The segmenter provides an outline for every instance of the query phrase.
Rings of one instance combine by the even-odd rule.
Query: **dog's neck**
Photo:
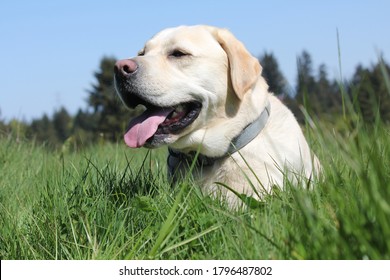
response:
[[[270,111],[271,107],[269,101],[266,106],[260,115],[254,121],[249,124],[231,141],[229,146],[227,150],[224,155],[217,157],[211,157],[198,153],[200,152],[193,151],[189,153],[185,153],[175,150],[171,148],[168,148],[169,154],[167,162],[170,175],[174,175],[176,168],[183,162],[190,166],[194,163],[196,167],[205,167],[213,165],[217,161],[226,158],[235,153],[244,147],[254,139],[262,130],[265,126],[267,122],[270,115]]]

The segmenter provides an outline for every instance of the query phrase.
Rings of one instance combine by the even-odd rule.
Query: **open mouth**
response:
[[[198,116],[201,110],[201,103],[196,101],[187,102],[168,107],[159,107],[143,100],[137,104],[132,101],[129,107],[135,107],[139,104],[145,105],[146,109],[140,116],[136,117],[130,121],[127,132],[124,137],[126,143],[129,147],[136,148],[144,146],[146,143],[150,143],[157,138],[161,139],[170,134],[175,134],[179,133],[193,122]]]

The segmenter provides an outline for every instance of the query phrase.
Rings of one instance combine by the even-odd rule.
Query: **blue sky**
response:
[[[240,0],[236,1],[226,0],[221,1],[211,0],[181,1],[168,0],[122,1],[93,1],[73,0],[59,1],[1,0],[0,8],[0,119],[16,118],[26,120],[41,117],[43,113],[52,114],[55,109],[64,106],[73,114],[80,108],[86,108],[87,91],[94,82],[93,72],[97,70],[100,60],[104,56],[113,56],[123,58],[134,56],[147,40],[157,32],[165,28],[179,25],[206,24],[228,28],[242,41],[253,55],[259,56],[265,51],[273,52],[276,57],[283,72],[290,84],[294,84],[296,76],[296,57],[305,49],[311,54],[316,68],[322,63],[326,64],[331,77],[339,77],[337,38],[337,29],[340,36],[342,71],[344,77],[350,77],[358,63],[368,66],[376,61],[380,51],[389,62],[390,40],[389,32],[390,26],[390,0],[354,1],[331,0],[323,1]]]

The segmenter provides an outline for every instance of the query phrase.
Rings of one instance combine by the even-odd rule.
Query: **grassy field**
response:
[[[368,128],[356,121],[353,125],[345,123],[347,133],[334,132],[329,126],[306,128],[306,134],[324,167],[324,177],[312,192],[285,184],[285,191],[277,191],[253,207],[233,211],[219,201],[203,196],[198,187],[190,182],[183,182],[177,186],[170,186],[166,178],[165,163],[166,150],[133,150],[125,148],[124,144],[108,144],[95,146],[76,153],[68,151],[65,146],[62,151],[54,152],[28,142],[18,142],[6,136],[0,139],[0,259],[390,259],[390,153],[389,128],[379,122]]]

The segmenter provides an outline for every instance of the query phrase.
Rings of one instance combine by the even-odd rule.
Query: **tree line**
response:
[[[303,51],[297,58],[297,69],[296,86],[291,88],[283,74],[274,55],[267,52],[260,56],[259,60],[263,68],[262,74],[269,86],[269,90],[279,97],[293,112],[301,124],[305,124],[306,118],[303,112],[307,111],[309,115],[330,123],[336,126],[339,119],[349,113],[345,111],[347,101],[365,122],[371,123],[378,118],[385,122],[390,122],[390,66],[383,58],[379,58],[378,62],[367,67],[361,65],[357,66],[353,75],[350,79],[343,81],[329,78],[326,65],[322,64],[315,70],[311,56],[307,51]],[[99,68],[94,74],[95,82],[88,91],[87,103],[85,108],[80,108],[76,114],[71,116],[65,108],[58,109],[49,117],[46,113],[40,118],[34,119],[30,122],[23,122],[16,119],[6,122],[0,118],[0,137],[13,137],[18,140],[30,139],[53,148],[63,147],[64,143],[76,149],[91,144],[101,142],[113,142],[120,141],[129,121],[135,113],[127,110],[115,93],[113,81],[113,68],[116,61],[115,57],[103,57],[100,62]]]

